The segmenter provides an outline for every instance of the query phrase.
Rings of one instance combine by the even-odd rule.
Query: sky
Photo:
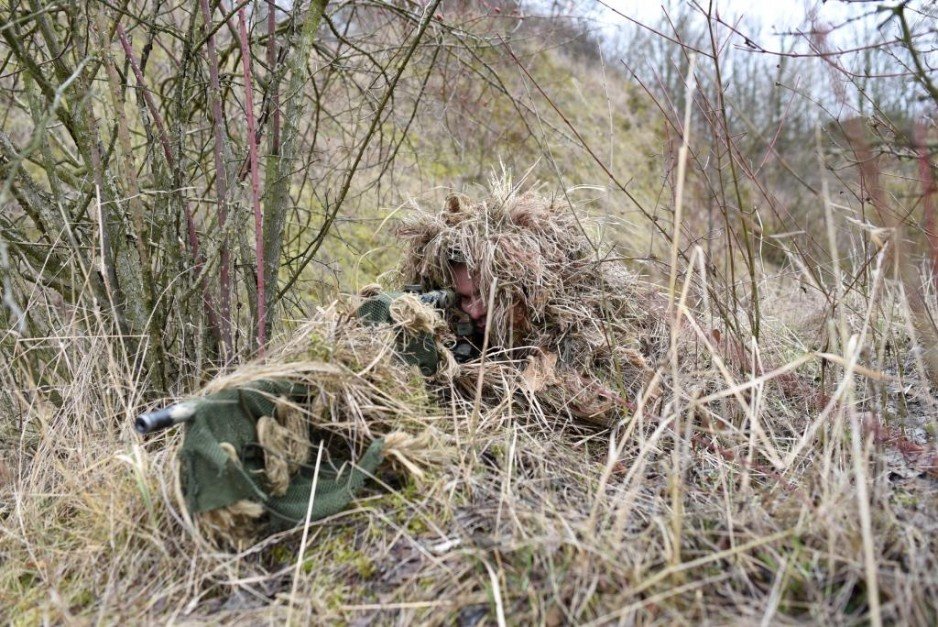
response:
[[[738,26],[739,32],[766,49],[799,53],[813,53],[818,39],[807,34],[817,28],[827,32],[821,39],[824,47],[831,51],[847,51],[836,61],[854,71],[862,71],[866,47],[892,42],[882,49],[888,54],[898,54],[892,68],[878,68],[884,72],[903,71],[898,62],[904,53],[896,42],[898,25],[888,8],[899,4],[897,0],[712,0],[715,10],[724,21]],[[628,18],[670,34],[671,29],[661,24],[666,11],[672,18],[682,13],[691,15],[691,22],[698,30],[705,21],[704,13],[710,5],[711,0],[571,0],[571,5],[599,26],[606,41],[613,44],[622,37],[628,38],[636,27]],[[934,30],[934,17],[926,14],[935,10],[934,0],[917,0],[905,11],[921,56],[931,68],[938,66],[938,36]],[[739,35],[726,40],[735,46],[742,47],[744,43]],[[784,39],[774,35],[788,33]]]
[[[758,19],[769,32],[795,29],[804,24],[809,8],[815,8],[823,21],[836,22],[861,11],[861,6],[834,1],[825,2],[805,0],[714,0],[717,11],[724,17],[744,14],[749,17]],[[653,22],[662,15],[663,5],[673,8],[680,3],[676,1],[664,2],[652,0],[602,0],[599,4],[605,4],[614,9],[637,20]],[[604,12],[612,22],[625,21],[611,10]],[[708,0],[700,0],[700,4],[706,8]],[[868,3],[864,9],[869,10]]]

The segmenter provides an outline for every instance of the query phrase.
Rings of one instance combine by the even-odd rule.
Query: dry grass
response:
[[[344,202],[327,206],[366,127],[383,118],[365,114],[358,86],[396,66],[408,20],[383,32],[339,57],[322,56],[323,122],[303,120],[322,140],[306,138],[291,186],[303,177],[283,246],[285,259],[302,257],[323,214],[340,211],[315,261],[288,292],[288,312],[310,307],[310,294],[331,294],[332,278],[345,287],[368,282],[405,246],[399,283],[450,284],[449,262],[456,251],[478,271],[492,314],[486,358],[427,381],[393,359],[390,329],[361,329],[346,316],[347,302],[317,312],[275,341],[264,362],[217,374],[199,317],[174,316],[164,328],[169,373],[206,392],[260,377],[290,377],[318,387],[331,402],[316,423],[359,451],[377,436],[400,433],[399,449],[349,509],[326,520],[235,547],[213,541],[205,526],[181,509],[174,457],[182,429],[142,440],[132,431],[133,416],[152,407],[142,353],[159,333],[140,338],[137,352],[116,333],[107,299],[92,291],[99,234],[95,216],[69,226],[89,243],[64,249],[50,240],[48,269],[31,256],[0,272],[27,313],[28,328],[0,331],[0,619],[19,624],[99,623],[614,624],[938,624],[938,408],[917,337],[922,319],[937,316],[932,280],[921,296],[912,254],[897,282],[888,251],[916,219],[904,166],[895,170],[874,210],[895,198],[899,223],[870,224],[868,200],[848,155],[818,168],[808,122],[793,122],[788,141],[778,141],[788,116],[765,117],[765,140],[746,150],[737,114],[776,109],[758,98],[723,104],[725,80],[699,87],[679,125],[678,91],[665,84],[661,102],[643,97],[616,59],[571,58],[548,32],[526,27],[511,48],[463,38],[462,25],[412,63],[411,92],[398,96]],[[484,201],[461,196],[444,212],[416,207],[392,241],[376,208],[480,181],[496,157],[567,189],[569,180],[601,184],[550,195],[501,179]],[[196,158],[182,186],[161,182],[158,157],[140,196],[199,198],[198,216],[207,215],[209,122],[204,111],[180,128]],[[166,229],[147,252],[166,273],[155,298],[170,308],[192,309],[199,290],[184,286],[169,255],[178,232]],[[77,191],[41,197],[36,209],[87,195],[88,164],[72,169],[69,145],[42,149]],[[11,90],[13,138],[40,146],[22,104],[36,108],[28,93]],[[177,66],[160,67],[173,44],[172,31],[157,31],[147,77],[156,88]],[[621,254],[671,283],[665,292],[621,264]],[[568,200],[587,197],[606,223],[593,222]],[[249,345],[248,305],[237,318],[235,336]],[[785,276],[764,257],[771,252],[799,277]],[[810,195],[773,165],[770,152],[780,159]],[[838,176],[834,206],[820,178]],[[468,25],[489,3],[466,3]],[[41,250],[28,227],[18,244]],[[700,81],[721,57],[701,61]],[[345,63],[375,53],[381,64]],[[236,270],[250,274],[251,247]],[[161,13],[173,29],[180,16],[175,10]],[[11,69],[4,79],[16,87],[22,72]],[[50,50],[41,70],[59,69]],[[207,217],[198,225],[211,235],[217,224]],[[66,282],[59,295],[40,284]],[[732,110],[732,125],[711,115]],[[36,284],[19,280],[24,263]],[[119,180],[123,166],[100,174]]]
[[[245,377],[287,375],[323,382],[330,374],[308,367],[310,358],[343,366],[341,390],[362,392],[344,404],[362,413],[336,426],[344,433],[433,432],[432,450],[451,450],[449,462],[426,465],[422,480],[389,465],[351,509],[324,521],[277,535],[236,552],[206,541],[178,505],[171,458],[182,436],[176,431],[142,443],[131,430],[139,374],[96,316],[70,313],[43,347],[55,347],[56,363],[30,363],[31,342],[19,341],[17,361],[3,366],[4,404],[22,419],[22,428],[6,426],[0,530],[0,606],[16,622],[292,622],[518,624],[866,622],[929,624],[936,618],[938,552],[935,545],[938,496],[933,463],[935,404],[909,346],[907,308],[879,267],[866,301],[855,294],[846,300],[825,363],[802,344],[803,332],[780,317],[785,305],[765,309],[762,344],[740,352],[718,341],[691,306],[706,279],[696,266],[677,282],[680,325],[659,324],[666,312],[636,305],[636,294],[651,294],[624,271],[609,271],[573,224],[577,216],[549,211],[537,196],[509,193],[491,211],[523,207],[531,221],[506,220],[498,227],[531,245],[551,242],[578,267],[620,281],[580,282],[561,274],[561,266],[510,268],[490,263],[496,315],[509,315],[510,289],[531,299],[528,311],[538,312],[520,352],[503,352],[522,365],[490,361],[480,389],[478,364],[423,387],[414,374],[381,355],[382,333],[358,334],[333,314],[320,314],[306,331],[294,335],[270,361],[294,366],[257,366],[211,385],[230,385]],[[560,365],[592,368],[606,354],[605,381],[625,354],[610,358],[604,347],[622,347],[628,333],[647,359],[647,371],[614,380],[632,407],[614,411],[610,429],[585,426],[541,385],[553,363],[537,362],[537,355],[560,353]],[[466,234],[484,222],[477,206],[470,216],[439,227],[435,234]],[[443,266],[431,262],[417,272],[428,278]],[[615,304],[633,303],[634,317],[623,316]],[[669,359],[670,346],[680,347],[680,368]],[[450,240],[425,248],[445,256]],[[494,336],[492,346],[509,345],[514,336]],[[461,239],[463,252],[487,238]],[[45,400],[53,391],[62,399],[58,409]],[[595,330],[613,339],[585,342]],[[797,374],[778,374],[785,363]],[[786,287],[767,282],[764,292]],[[534,228],[544,237],[526,240]]]

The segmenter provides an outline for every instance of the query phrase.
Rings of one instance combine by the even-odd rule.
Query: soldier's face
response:
[[[453,263],[452,270],[454,281],[454,288],[458,298],[458,304],[461,310],[469,316],[478,329],[484,329],[487,316],[487,308],[484,297],[481,293],[478,281],[471,274],[465,263]]]

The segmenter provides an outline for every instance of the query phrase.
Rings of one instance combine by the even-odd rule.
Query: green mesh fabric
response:
[[[261,416],[273,416],[276,399],[285,396],[297,402],[309,402],[308,395],[304,388],[280,381],[260,380],[235,389],[226,390],[203,398],[197,404],[194,416],[187,424],[184,442],[179,454],[182,463],[184,492],[189,511],[197,513],[227,506],[243,499],[261,503],[268,512],[271,528],[284,528],[305,520],[311,494],[315,457],[320,442],[313,441],[313,459],[294,476],[285,494],[275,497],[270,495],[264,472],[264,453],[257,441],[256,423]],[[317,520],[341,511],[361,489],[367,476],[374,473],[383,458],[384,442],[378,438],[355,464],[333,458],[321,464],[310,520]],[[222,443],[231,444],[240,462],[233,461],[222,447]]]
[[[362,488],[366,478],[374,473],[383,459],[384,451],[384,439],[376,439],[355,464],[345,464],[337,468],[330,462],[323,462],[320,468],[310,520],[318,520],[342,511]],[[305,521],[314,475],[314,467],[307,466],[291,482],[285,495],[267,500],[268,510],[272,517],[271,524],[275,527],[287,527]]]
[[[418,366],[422,374],[429,377],[435,374],[438,368],[439,356],[433,335],[425,332],[417,333],[402,332],[398,335],[396,352],[405,363]],[[383,293],[368,299],[357,310],[358,317],[370,324],[392,324],[393,320],[390,313],[390,306],[394,299],[402,295],[399,291],[392,293]]]

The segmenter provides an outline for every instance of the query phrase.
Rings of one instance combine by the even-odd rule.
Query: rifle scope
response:
[[[453,290],[445,289],[430,291],[417,294],[419,298],[424,304],[441,309],[447,309],[454,306],[456,302],[456,295]]]

